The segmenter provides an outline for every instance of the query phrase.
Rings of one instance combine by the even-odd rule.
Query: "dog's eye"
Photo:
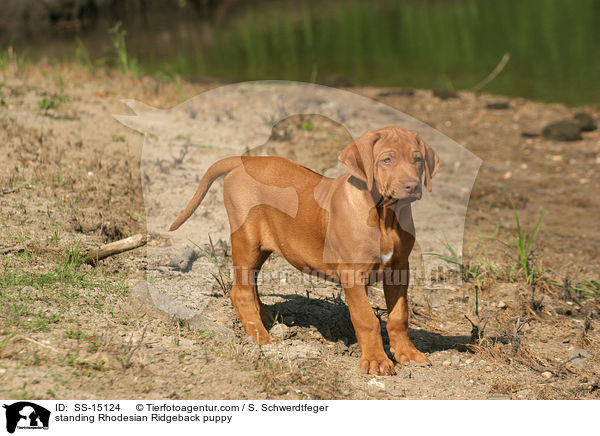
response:
[[[385,164],[390,164],[392,163],[392,159],[389,157],[385,157],[387,158],[384,158],[381,162]]]

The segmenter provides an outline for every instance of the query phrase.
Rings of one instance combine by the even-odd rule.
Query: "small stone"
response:
[[[509,109],[510,106],[508,102],[504,101],[500,101],[498,102],[491,102],[486,105],[486,108],[489,109],[500,110],[504,110]]]
[[[539,137],[540,135],[540,133],[536,131],[532,130],[524,130],[521,132],[521,136],[527,138],[532,138]]]
[[[290,328],[286,325],[281,323],[277,323],[271,328],[269,332],[273,335],[282,339],[287,339],[290,335]]]
[[[441,364],[445,367],[450,367],[452,363],[450,360],[446,360]]]
[[[529,389],[524,389],[516,392],[517,396],[517,398],[521,399],[525,399],[526,398],[531,394],[531,390]]]
[[[435,89],[434,88],[433,93],[434,96],[443,100],[451,99],[459,97],[457,93],[454,91],[442,89]]]
[[[579,112],[574,115],[574,119],[575,123],[579,125],[581,131],[593,131],[597,129],[597,124],[592,116],[585,112]]]
[[[543,136],[549,139],[563,141],[574,141],[582,139],[581,133],[581,129],[578,123],[568,120],[564,120],[553,123],[547,125],[543,128],[542,133]]]
[[[503,301],[499,301],[497,304],[497,307],[501,309],[505,309],[507,308],[507,304]]]
[[[550,371],[546,371],[541,374],[542,376],[543,377],[547,379],[551,378],[553,375]]]
[[[465,363],[466,364],[471,364],[475,361],[474,360],[473,358],[470,358],[466,360]]]
[[[399,88],[395,89],[392,89],[380,92],[378,95],[379,97],[396,96],[413,96],[415,93],[414,89],[408,88]]]
[[[570,363],[580,368],[582,368],[592,356],[587,350],[581,349],[574,349],[569,351],[568,355],[569,363]]]
[[[460,357],[458,355],[454,355],[453,357],[452,355],[451,361],[452,365],[457,366],[460,362]]]
[[[286,353],[287,357],[292,360],[299,359],[314,359],[319,358],[321,354],[320,350],[313,345],[304,342],[300,340],[293,340],[288,348],[287,347]]]
[[[429,297],[429,302],[432,308],[437,308],[442,306],[443,304],[439,295],[432,293]]]
[[[385,386],[384,382],[377,380],[377,378],[373,378],[366,384],[370,387],[375,388],[379,390],[385,390]]]
[[[511,396],[506,394],[494,394],[489,397],[490,400],[510,400],[511,398]]]

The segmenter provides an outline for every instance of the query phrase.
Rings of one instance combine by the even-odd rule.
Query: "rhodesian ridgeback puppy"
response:
[[[343,149],[339,158],[349,173],[335,179],[325,177],[288,159],[277,157],[232,157],[218,161],[207,170],[189,204],[171,226],[170,231],[178,229],[197,208],[214,180],[225,173],[224,200],[230,224],[234,277],[231,300],[247,334],[263,345],[277,339],[269,334],[263,323],[272,322],[272,315],[259,299],[256,278],[261,267],[274,250],[286,258],[288,262],[298,269],[342,284],[361,352],[361,369],[364,373],[387,375],[394,374],[394,365],[384,350],[379,323],[367,298],[366,287],[376,281],[382,281],[389,315],[387,326],[392,354],[398,363],[411,361],[430,365],[428,358],[415,347],[409,337],[407,292],[408,286],[409,256],[414,244],[414,227],[410,204],[422,197],[422,182],[431,192],[431,180],[439,167],[438,155],[415,132],[389,127],[375,131],[369,131]]]

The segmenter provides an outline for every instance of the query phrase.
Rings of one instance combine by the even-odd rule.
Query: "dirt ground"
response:
[[[260,347],[244,337],[228,297],[230,258],[221,183],[217,181],[194,218],[217,244],[213,259],[203,254],[182,271],[172,267],[167,258],[179,256],[182,246],[175,244],[176,235],[153,231],[153,213],[160,205],[148,201],[142,156],[143,135],[119,123],[111,114],[132,114],[120,100],[128,97],[165,110],[220,84],[215,82],[177,84],[150,77],[136,78],[112,72],[89,73],[74,65],[23,64],[12,62],[1,72],[0,93],[0,241],[0,364],[1,396],[16,399],[89,398],[258,399],[597,399],[600,395],[600,294],[598,280],[600,233],[600,132],[584,132],[582,141],[566,142],[523,136],[521,132],[539,132],[547,123],[571,117],[581,109],[465,92],[444,101],[425,89],[411,93],[371,88],[353,88],[348,90],[385,103],[428,124],[468,149],[483,161],[468,203],[463,250],[469,279],[458,285],[449,271],[436,277],[433,285],[417,282],[411,286],[411,335],[416,346],[428,354],[434,366],[397,365],[395,377],[362,376],[359,371],[360,354],[340,287],[320,281],[306,282],[281,258],[273,256],[263,270],[280,274],[260,286],[264,301],[278,317],[273,332],[284,340],[279,345]],[[247,153],[284,155],[319,171],[329,171],[351,137],[344,127],[321,116],[290,116],[276,125],[268,143]],[[131,297],[139,279],[145,279],[204,318],[206,329],[146,309]],[[210,147],[200,148],[200,153],[178,154],[183,146],[173,139],[172,161],[153,161],[161,178],[188,177],[172,202],[184,206],[194,188],[191,170],[213,158]],[[149,247],[112,257],[93,267],[77,261],[87,248],[142,232],[150,229]],[[517,228],[513,204],[525,229],[530,232],[543,211],[547,212],[537,233],[532,263],[536,272],[534,290],[516,266]],[[384,326],[386,319],[382,291],[374,287],[368,295]],[[483,329],[481,337],[474,337],[467,316]],[[193,241],[206,248],[208,237],[200,233]],[[493,102],[507,102],[507,109],[487,108]],[[600,115],[594,108],[583,108],[599,121]],[[172,219],[177,213],[169,209],[164,218]],[[435,229],[437,218],[425,223]]]

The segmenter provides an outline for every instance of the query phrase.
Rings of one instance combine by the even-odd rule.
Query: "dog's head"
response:
[[[351,175],[365,183],[368,190],[372,192],[374,187],[381,197],[387,200],[394,201],[410,202],[420,199],[422,195],[421,182],[424,178],[424,183],[428,191],[432,190],[431,180],[439,168],[439,160],[437,154],[420,137],[416,132],[394,127],[387,127],[376,131],[368,131],[344,149],[339,158]]]

